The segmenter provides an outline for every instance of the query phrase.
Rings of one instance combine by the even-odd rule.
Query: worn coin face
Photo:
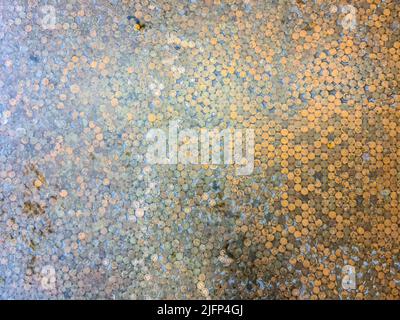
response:
[[[400,8],[396,1],[358,1],[351,4],[302,1],[209,0],[199,1],[79,1],[50,5],[33,0],[20,4],[10,2],[1,6],[0,53],[2,69],[0,81],[0,299],[48,298],[53,299],[196,299],[201,298],[224,299],[399,299],[399,188],[400,124],[399,120]],[[227,139],[201,161],[183,161],[200,155],[205,136],[187,134],[205,129],[211,142],[224,130],[241,130],[230,145],[235,148],[254,129],[254,145],[241,151],[254,156],[252,173],[239,175],[236,169],[249,163],[247,158],[239,163],[215,163],[209,159],[229,144]],[[157,165],[148,161],[149,132],[164,133],[157,138],[170,158],[156,157]],[[179,150],[176,162],[172,155]]]

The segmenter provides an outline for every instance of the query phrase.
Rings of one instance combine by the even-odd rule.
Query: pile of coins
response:
[[[399,299],[400,269],[399,253],[400,117],[400,7],[396,0],[326,1],[193,0],[189,1],[110,0],[92,2],[72,0],[52,5],[40,0],[29,0],[23,3],[9,1],[0,8],[0,193],[0,299]],[[193,164],[152,165],[146,162],[146,133],[155,128],[167,128],[170,121],[179,121],[180,129],[254,129],[254,171],[248,175],[235,175],[235,165]]]

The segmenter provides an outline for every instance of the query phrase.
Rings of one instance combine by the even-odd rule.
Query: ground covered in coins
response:
[[[158,299],[399,299],[399,235],[400,124],[399,120],[400,4],[397,0],[328,1],[284,0],[192,0],[188,1],[130,0],[0,1],[0,299]],[[153,128],[167,128],[170,121],[179,121],[179,128],[255,129],[254,171],[247,175],[237,175],[234,165],[194,164],[157,165],[146,162],[147,132]]]

